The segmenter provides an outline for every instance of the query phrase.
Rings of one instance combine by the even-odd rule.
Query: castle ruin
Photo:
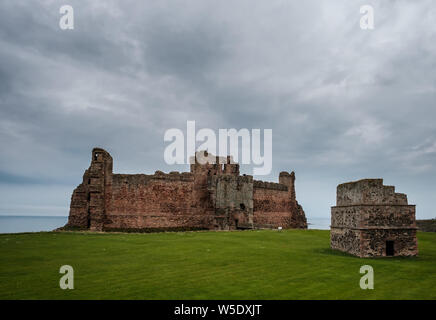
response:
[[[71,198],[70,213],[66,227],[86,229],[97,231],[196,230],[202,229],[213,230],[224,230],[262,228],[307,228],[305,213],[296,200],[294,172],[280,172],[279,183],[266,182],[254,180],[251,175],[239,175],[239,165],[233,162],[231,156],[221,162],[219,156],[214,163],[199,164],[199,156],[210,157],[206,152],[197,153],[190,164],[190,172],[171,172],[167,174],[157,170],[153,175],[139,174],[113,174],[113,160],[109,153],[102,149],[96,147],[92,152],[91,166],[85,171],[82,182],[74,191]]]
[[[365,179],[357,181],[341,184],[337,186],[337,204],[331,208],[331,247],[361,257],[409,256],[414,256],[418,253],[416,233],[415,205],[409,205],[405,194],[395,192],[395,186],[383,186],[383,179]]]

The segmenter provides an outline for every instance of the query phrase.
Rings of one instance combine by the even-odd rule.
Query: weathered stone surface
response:
[[[395,193],[394,186],[383,186],[383,179],[364,179],[359,181],[342,184],[337,187],[337,206],[331,207],[331,247],[361,257],[386,256],[390,255],[397,256],[414,256],[418,253],[416,236],[415,205],[408,205],[406,194]]]
[[[239,165],[233,162],[232,157],[222,158],[228,163],[200,164],[196,156],[193,160],[190,172],[171,172],[167,174],[157,170],[153,175],[139,174],[112,174],[113,158],[103,149],[95,148],[92,152],[91,166],[85,172],[82,183],[74,190],[71,200],[69,220],[67,226],[100,231],[109,230],[191,230],[206,229],[225,230],[241,228],[275,228],[280,226],[284,228],[307,228],[306,218],[303,210],[296,200],[294,187],[295,177],[294,173],[281,172],[278,183],[254,181],[252,176],[239,174]],[[212,156],[203,153],[197,156]]]

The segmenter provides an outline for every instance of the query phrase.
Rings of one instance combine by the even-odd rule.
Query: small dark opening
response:
[[[89,229],[91,225],[90,211],[88,207],[87,223],[87,228]]]
[[[236,219],[234,220],[235,224],[235,227],[238,228],[238,219]]]
[[[89,192],[87,196],[87,201],[90,201],[90,198],[91,196]]]
[[[394,241],[386,241],[386,256],[394,256]]]
[[[88,179],[88,185],[91,184],[91,179]]]
[[[240,205],[240,208],[241,210],[245,210],[245,206],[242,202]]]

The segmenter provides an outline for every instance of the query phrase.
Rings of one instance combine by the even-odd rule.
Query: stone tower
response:
[[[331,247],[361,257],[409,256],[414,256],[418,253],[416,236],[415,205],[409,205],[405,194],[395,193],[395,186],[383,186],[383,179],[365,179],[357,181],[341,184],[337,186],[337,204],[331,208]]]
[[[88,229],[96,231],[103,231],[105,212],[105,200],[106,194],[110,191],[112,180],[113,160],[109,153],[102,149],[95,147],[92,151],[92,158],[90,166],[85,172],[83,176],[83,181],[74,191],[71,198],[69,224],[75,226],[84,226]]]

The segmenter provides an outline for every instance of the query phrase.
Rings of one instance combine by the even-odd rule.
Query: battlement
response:
[[[239,175],[239,164],[235,163],[232,156],[223,157],[217,156],[211,154],[206,151],[197,151],[194,157],[190,157],[190,169],[191,173],[195,174],[216,175],[228,174],[235,175]]]

